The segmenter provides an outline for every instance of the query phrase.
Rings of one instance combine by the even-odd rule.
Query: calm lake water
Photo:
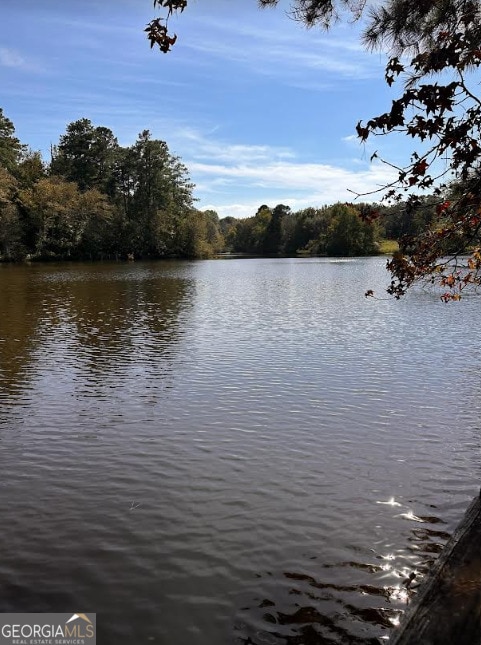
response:
[[[445,306],[435,295],[419,290],[401,301],[365,299],[365,289],[381,290],[390,281],[381,258],[343,260],[313,259],[255,259],[123,264],[0,266],[0,611],[96,611],[100,645],[173,645],[381,643],[406,607],[407,597],[402,581],[413,571],[420,577],[436,557],[479,487],[481,427],[481,300],[473,297]]]

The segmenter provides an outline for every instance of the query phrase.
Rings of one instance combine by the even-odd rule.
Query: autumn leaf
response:
[[[412,169],[413,174],[420,175],[424,175],[429,165],[427,161],[424,159],[419,161],[413,166],[413,171]]]
[[[451,206],[451,202],[448,200],[440,204],[436,207],[436,212],[439,216]]]

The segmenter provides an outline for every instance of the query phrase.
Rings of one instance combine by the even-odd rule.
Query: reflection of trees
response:
[[[3,305],[0,317],[0,364],[2,384],[6,398],[22,391],[30,374],[36,371],[31,367],[35,354],[41,366],[47,364],[49,358],[63,362],[63,367],[81,376],[89,386],[112,384],[112,379],[125,380],[126,373],[133,377],[140,372],[144,375],[150,372],[160,378],[170,370],[172,356],[181,333],[180,313],[189,301],[189,284],[172,270],[165,270],[165,265],[110,265],[47,267],[6,267],[0,275]]]
[[[155,368],[157,376],[161,376],[170,366],[170,359],[176,344],[179,332],[179,315],[186,301],[187,285],[181,278],[167,276],[160,270],[147,271],[135,268],[120,273],[105,271],[86,274],[85,279],[77,280],[68,285],[68,306],[66,311],[68,322],[73,328],[76,341],[83,365],[87,368],[88,377],[103,384],[108,375],[115,377],[128,372],[134,378],[139,370],[150,371]]]
[[[42,294],[39,294],[35,279],[36,271],[23,266],[13,268],[0,264],[0,288],[1,298],[0,321],[0,402],[9,401],[19,393],[30,376],[30,367],[32,359],[32,354],[39,342],[38,330],[39,322],[42,318],[43,306]]]

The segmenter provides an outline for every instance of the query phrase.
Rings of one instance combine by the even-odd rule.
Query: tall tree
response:
[[[25,149],[22,154],[15,170],[15,175],[18,180],[21,187],[26,188],[33,186],[38,181],[46,175],[46,168],[41,156],[40,152],[27,149]]]
[[[290,207],[283,204],[278,204],[272,211],[271,217],[265,231],[262,243],[262,253],[269,255],[277,255],[281,251],[282,239],[282,227],[283,221],[290,213]]]
[[[15,179],[5,168],[0,166],[0,260],[15,260],[20,259],[24,256],[25,252],[22,241],[22,228],[16,201],[17,188],[17,183]]]
[[[118,158],[116,173],[119,196],[119,202],[124,210],[126,252],[136,255],[170,255],[182,252],[177,234],[182,220],[192,212],[193,201],[192,188],[187,169],[178,157],[171,155],[167,144],[163,141],[152,138],[149,130],[143,130],[134,145],[122,151]]]
[[[2,107],[0,110],[0,165],[10,173],[14,173],[21,156],[21,155],[25,148],[15,135],[15,128],[13,123],[9,118],[4,115]]]
[[[112,131],[108,128],[100,126],[94,127],[89,119],[83,118],[67,125],[66,134],[61,136],[58,146],[54,147],[50,170],[51,174],[62,176],[68,181],[76,182],[81,190],[95,188],[112,195],[115,191],[115,185],[113,177],[113,167],[118,143]]]
[[[344,204],[336,204],[331,209],[331,221],[327,235],[326,251],[329,256],[354,256],[371,255],[376,253],[376,247],[374,239],[374,229],[367,224],[362,222],[356,209],[352,206]]]

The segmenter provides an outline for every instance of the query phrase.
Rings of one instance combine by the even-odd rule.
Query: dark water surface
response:
[[[387,637],[408,602],[403,580],[413,571],[420,575],[435,558],[478,488],[481,432],[481,300],[473,298],[445,306],[435,295],[420,291],[399,302],[364,299],[364,290],[388,284],[382,258],[355,260],[225,260],[198,262],[0,267],[0,611],[96,611],[100,645],[160,644],[171,645],[378,643]]]

